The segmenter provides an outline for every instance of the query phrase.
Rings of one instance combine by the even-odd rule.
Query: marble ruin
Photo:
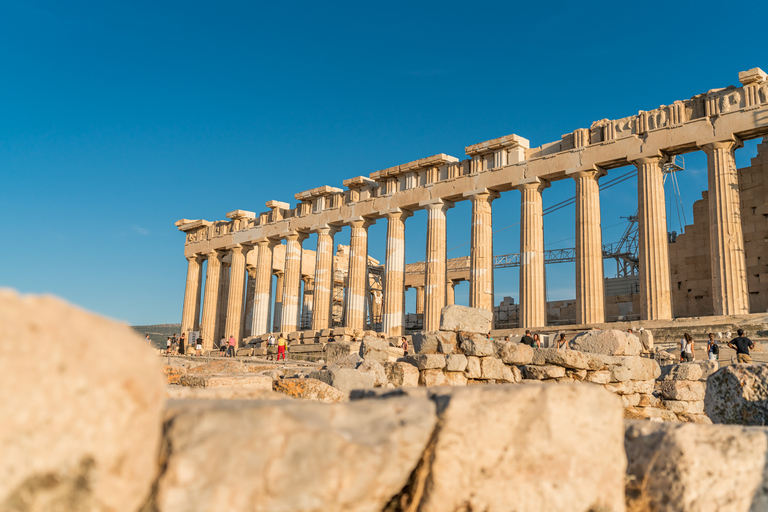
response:
[[[471,244],[469,260],[470,307],[494,310],[492,202],[513,189],[521,192],[520,327],[536,328],[548,325],[545,293],[542,194],[559,180],[575,179],[576,291],[575,324],[598,324],[606,322],[600,207],[599,179],[612,169],[634,164],[638,171],[639,256],[640,275],[639,312],[643,320],[668,319],[695,311],[681,301],[687,300],[676,280],[683,270],[679,261],[671,270],[662,175],[662,164],[676,155],[702,150],[708,155],[708,188],[705,205],[697,205],[697,217],[707,216],[704,227],[684,236],[707,244],[707,254],[686,253],[682,245],[674,250],[683,258],[699,256],[698,285],[707,287],[707,315],[730,315],[750,313],[750,294],[768,280],[768,272],[748,280],[747,269],[758,265],[746,259],[744,226],[765,225],[768,214],[765,187],[760,198],[750,191],[750,219],[745,220],[734,153],[743,141],[768,135],[768,78],[759,67],[738,74],[741,87],[729,86],[617,120],[604,119],[562,136],[560,140],[532,148],[527,139],[514,134],[468,146],[465,161],[443,153],[343,181],[344,189],[325,185],[295,194],[297,206],[274,200],[266,203],[268,212],[233,211],[222,221],[180,219],[175,225],[186,234],[185,251],[188,264],[181,331],[200,331],[207,349],[222,335],[243,339],[272,331],[288,333],[314,330],[313,337],[337,325],[360,331],[370,328],[372,310],[380,307],[381,329],[387,336],[403,335],[405,286],[417,286],[417,312],[423,312],[423,331],[438,331],[441,309],[452,302],[452,284],[446,252],[446,213],[457,201],[472,201]],[[426,250],[422,287],[406,276],[405,225],[414,210],[428,210]],[[386,259],[382,266],[368,258],[368,227],[379,220],[387,223]],[[344,225],[351,228],[349,250],[334,256],[334,236]],[[317,234],[316,252],[306,251],[302,245],[310,234]],[[765,291],[752,301],[754,307],[765,307]],[[203,265],[205,261],[205,290],[201,289]],[[756,175],[765,176],[765,167],[761,164]]]

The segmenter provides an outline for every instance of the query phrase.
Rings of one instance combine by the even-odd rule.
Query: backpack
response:
[[[714,343],[711,347],[711,353],[715,355],[719,355],[719,347],[717,343]]]

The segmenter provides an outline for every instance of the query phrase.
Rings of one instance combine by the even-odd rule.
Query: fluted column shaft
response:
[[[282,309],[283,303],[284,281],[285,272],[276,274],[274,306],[273,330],[277,331],[281,328],[282,322]]]
[[[583,324],[603,323],[605,319],[604,304],[604,279],[602,249],[600,202],[598,180],[601,174],[599,170],[577,171],[571,175],[576,181],[576,308],[577,322]]]
[[[221,262],[219,253],[215,251],[206,252],[207,262],[206,281],[205,285],[201,331],[203,349],[212,349],[215,335],[219,297],[219,279],[221,272]]]
[[[291,233],[285,237],[286,241],[284,285],[282,298],[281,331],[286,334],[298,330],[299,297],[301,273],[302,243],[306,235],[298,233]]]
[[[439,331],[441,310],[446,304],[447,263],[446,232],[446,213],[451,205],[443,200],[435,200],[425,205],[428,213],[425,285],[424,324],[424,331]]]
[[[273,250],[275,242],[267,240],[261,240],[257,242],[256,250],[258,251],[256,268],[254,298],[254,310],[253,325],[252,329],[253,335],[261,335],[267,332],[269,317],[269,303],[270,299],[272,270]]]
[[[668,319],[672,318],[666,211],[665,195],[663,185],[663,173],[660,165],[662,157],[654,156],[632,161],[638,170],[638,223],[639,245],[640,295],[641,319]]]
[[[413,214],[409,211],[397,209],[387,213],[388,222],[387,227],[383,315],[383,331],[389,336],[400,336],[404,334],[404,327],[405,261],[405,219]]]
[[[245,307],[243,312],[242,331],[242,335],[243,339],[249,336],[253,335],[253,318],[255,298],[255,281],[256,271],[255,267],[250,266],[246,266]]]
[[[450,280],[446,283],[446,290],[447,296],[446,301],[446,305],[455,305],[455,283]]]
[[[327,225],[320,227],[317,231],[317,242],[312,320],[312,330],[320,330],[329,328],[332,310],[333,260],[334,236],[338,229]]]
[[[470,307],[486,309],[492,313],[494,305],[493,249],[492,208],[492,201],[500,196],[497,192],[482,189],[481,191],[464,194],[471,198],[472,210],[470,252],[470,295],[469,299]]]
[[[545,283],[542,191],[549,186],[549,183],[538,178],[532,178],[517,187],[521,192],[520,264],[519,278],[520,294],[520,327],[530,328],[547,326],[546,312],[546,290]]]
[[[425,290],[423,286],[417,286],[416,289],[417,294],[416,297],[416,314],[424,314]]]
[[[246,267],[245,269],[247,247],[238,244],[231,248],[232,261],[231,266],[227,313],[225,332],[226,337],[234,336],[239,347],[241,339],[243,315],[244,289],[246,273]]]
[[[708,166],[709,208],[713,304],[715,315],[733,315],[749,313],[749,303],[743,233],[740,214],[740,205],[738,177],[734,157],[734,151],[739,144],[735,140],[706,144],[702,148],[707,154]]]
[[[184,301],[183,306],[181,332],[186,333],[194,330],[196,322],[195,314],[199,307],[200,293],[200,273],[202,260],[199,255],[195,255],[187,257],[188,263],[188,268],[186,280]]]
[[[355,329],[365,329],[365,322],[366,293],[368,274],[367,276],[368,227],[374,222],[366,219],[358,219],[351,222],[349,266],[346,306],[346,326]]]

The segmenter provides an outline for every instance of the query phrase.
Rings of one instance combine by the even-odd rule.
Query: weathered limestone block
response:
[[[328,365],[332,364],[343,357],[352,353],[356,353],[360,350],[356,343],[352,343],[340,341],[325,344],[325,360]]]
[[[652,332],[648,330],[644,329],[638,333],[638,338],[639,338],[644,351],[649,351],[653,350],[654,346],[654,340]]]
[[[682,363],[680,364],[669,365],[661,369],[659,380],[665,381],[670,380],[689,380],[691,381],[700,380],[703,374],[702,367],[700,364],[694,363]]]
[[[245,347],[237,349],[235,355],[238,357],[249,357],[253,355],[253,348],[248,347]]]
[[[520,383],[522,380],[522,375],[520,369],[516,366],[508,366],[504,365],[503,370],[503,375],[501,381],[508,383]]]
[[[481,371],[480,358],[473,356],[469,356],[467,359],[467,367],[465,371],[465,374],[468,379],[479,379],[481,376]]]
[[[468,356],[472,356],[483,357],[490,356],[495,354],[495,348],[492,342],[484,337],[483,335],[477,334],[473,334],[466,337],[462,336],[460,347],[463,353]]]
[[[586,376],[584,380],[588,382],[599,384],[607,384],[611,382],[611,372],[608,370],[600,370],[596,371],[588,371]]]
[[[768,488],[766,484],[765,463],[768,453],[768,431],[764,428],[750,428],[720,425],[699,425],[688,423],[662,423],[627,421],[625,437],[625,445],[628,461],[627,474],[630,478],[627,493],[629,508],[638,503],[644,510],[661,510],[673,512],[695,511],[700,512],[740,512],[768,510]]]
[[[639,405],[641,395],[636,393],[631,394],[620,395],[623,407],[633,407]]]
[[[704,383],[696,381],[663,381],[659,383],[658,390],[662,397],[668,400],[696,401],[705,399],[706,387]]]
[[[178,399],[229,400],[286,400],[290,397],[274,391],[261,389],[235,388],[204,388],[180,386],[170,386],[166,388],[165,399],[174,400]]]
[[[677,414],[685,413],[689,411],[689,407],[691,402],[674,400],[662,400],[662,403],[665,408]]]
[[[442,411],[419,510],[425,512],[472,510],[488,512],[523,510],[555,512],[597,510],[624,510],[624,476],[626,464],[622,441],[623,431],[622,411],[618,399],[596,386],[551,386],[533,384],[524,386],[471,386],[460,388],[441,388],[435,392]],[[482,439],[468,434],[482,432]]]
[[[693,414],[705,414],[705,410],[704,401],[697,401],[693,402],[689,402],[689,407],[687,412]]]
[[[360,345],[359,354],[362,359],[366,361],[375,361],[381,364],[389,361],[389,343],[384,339],[373,336],[365,336]]]
[[[768,425],[768,365],[760,364],[734,364],[721,369],[709,377],[706,382],[705,410],[708,417],[715,423],[751,425]]]
[[[634,381],[627,381],[625,382],[613,383],[605,384],[604,387],[607,391],[620,395],[627,395],[635,393]]]
[[[336,360],[331,364],[326,367],[329,369],[338,369],[343,368],[356,369],[363,361],[362,357],[357,353],[350,353]]]
[[[178,383],[182,386],[212,388],[219,387],[272,390],[272,378],[265,375],[253,373],[236,373],[230,374],[224,373],[196,374],[188,373],[181,376]]]
[[[373,388],[375,380],[373,376],[350,368],[338,368],[340,369],[316,370],[310,373],[309,378],[317,379],[331,386],[348,395],[354,389],[362,389]]]
[[[457,336],[455,332],[449,332],[439,331],[437,332],[422,332],[414,333],[412,337],[412,342],[413,352],[418,354],[454,353],[453,349],[457,342]],[[450,352],[443,352],[447,350]]]
[[[538,380],[551,379],[565,377],[565,368],[551,365],[538,366],[530,365],[526,365],[522,367],[522,373],[525,379],[534,379]]]
[[[432,369],[443,369],[446,365],[446,356],[442,354],[418,354],[406,357],[406,361],[416,366],[419,370]]]
[[[467,380],[468,380],[463,371],[458,372],[456,371],[444,371],[444,377],[448,385],[453,386],[463,386],[467,385]]]
[[[706,424],[710,425],[714,423],[704,414],[695,414],[689,411],[689,412],[678,414],[678,419],[682,422],[701,424]],[[699,403],[698,401],[694,403]]]
[[[648,380],[655,379],[660,376],[661,371],[660,367],[656,361],[652,359],[640,357],[621,357],[621,363],[610,367],[611,373],[611,382],[620,382],[630,380]]]
[[[435,425],[435,406],[429,399],[415,397],[401,397],[384,400],[366,400],[332,406],[303,402],[198,402],[172,403],[168,409],[165,439],[165,468],[159,479],[154,505],[159,512],[208,510],[245,511],[330,510],[347,511],[381,511],[389,500],[402,489],[423,453]]]
[[[420,370],[419,385],[429,387],[444,386],[449,384],[446,378],[445,374],[442,369],[427,369],[425,370]]]
[[[500,380],[504,378],[504,372],[505,366],[501,360],[494,357],[480,357],[481,375],[480,379],[487,380]]]
[[[237,361],[229,360],[220,360],[196,366],[187,370],[187,373],[201,374],[204,373],[241,373],[250,371],[248,365]]]
[[[404,387],[414,387],[418,386],[419,376],[419,371],[417,367],[409,363],[403,362],[389,362],[384,364],[384,367],[388,382],[397,388]]]
[[[466,370],[467,366],[467,357],[462,354],[453,354],[446,356],[446,365],[445,370],[448,372],[462,372]]]
[[[373,360],[365,360],[357,369],[357,371],[374,376],[374,387],[378,387],[385,386],[388,382],[386,372],[383,365],[377,361]]]
[[[440,331],[468,332],[485,334],[490,333],[493,316],[490,310],[454,305],[450,305],[442,308],[441,312]]]
[[[4,289],[0,294],[0,339],[4,349],[0,362],[0,385],[3,392],[0,411],[0,511],[80,511],[137,510],[150,493],[161,435],[165,380],[155,351],[128,327],[86,312],[53,297],[21,296]],[[107,362],[107,344],[116,353]]]
[[[273,390],[279,393],[290,397],[326,403],[334,403],[343,402],[348,400],[347,395],[327,384],[318,380],[310,378],[296,379],[298,378],[290,378],[286,379],[278,379],[273,382]]]
[[[571,348],[585,352],[595,353],[618,356],[635,356],[639,355],[642,349],[642,345],[638,337],[633,334],[618,330],[595,330],[577,334],[570,342]]]
[[[635,392],[645,394],[652,394],[655,389],[656,380],[645,380],[643,381],[633,381],[632,380]]]
[[[533,350],[533,359],[532,364],[537,365],[551,364],[577,370],[582,370],[596,369],[595,364],[589,356],[583,353],[575,350],[568,350],[553,348],[543,348],[541,349]]]
[[[522,365],[531,364],[533,360],[533,350],[530,346],[523,344],[514,342],[510,342],[503,345],[500,355],[502,360],[505,364]]]

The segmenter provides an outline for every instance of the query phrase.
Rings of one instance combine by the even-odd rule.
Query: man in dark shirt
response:
[[[736,350],[737,356],[737,361],[740,363],[752,363],[752,359],[749,353],[749,350],[754,348],[754,343],[748,338],[743,336],[744,333],[742,329],[737,330],[738,337],[732,340],[728,344],[729,347]]]
[[[531,337],[530,332],[529,330],[525,330],[525,335],[521,338],[520,342],[524,344],[526,344],[532,347],[533,347],[535,343],[533,338]]]

